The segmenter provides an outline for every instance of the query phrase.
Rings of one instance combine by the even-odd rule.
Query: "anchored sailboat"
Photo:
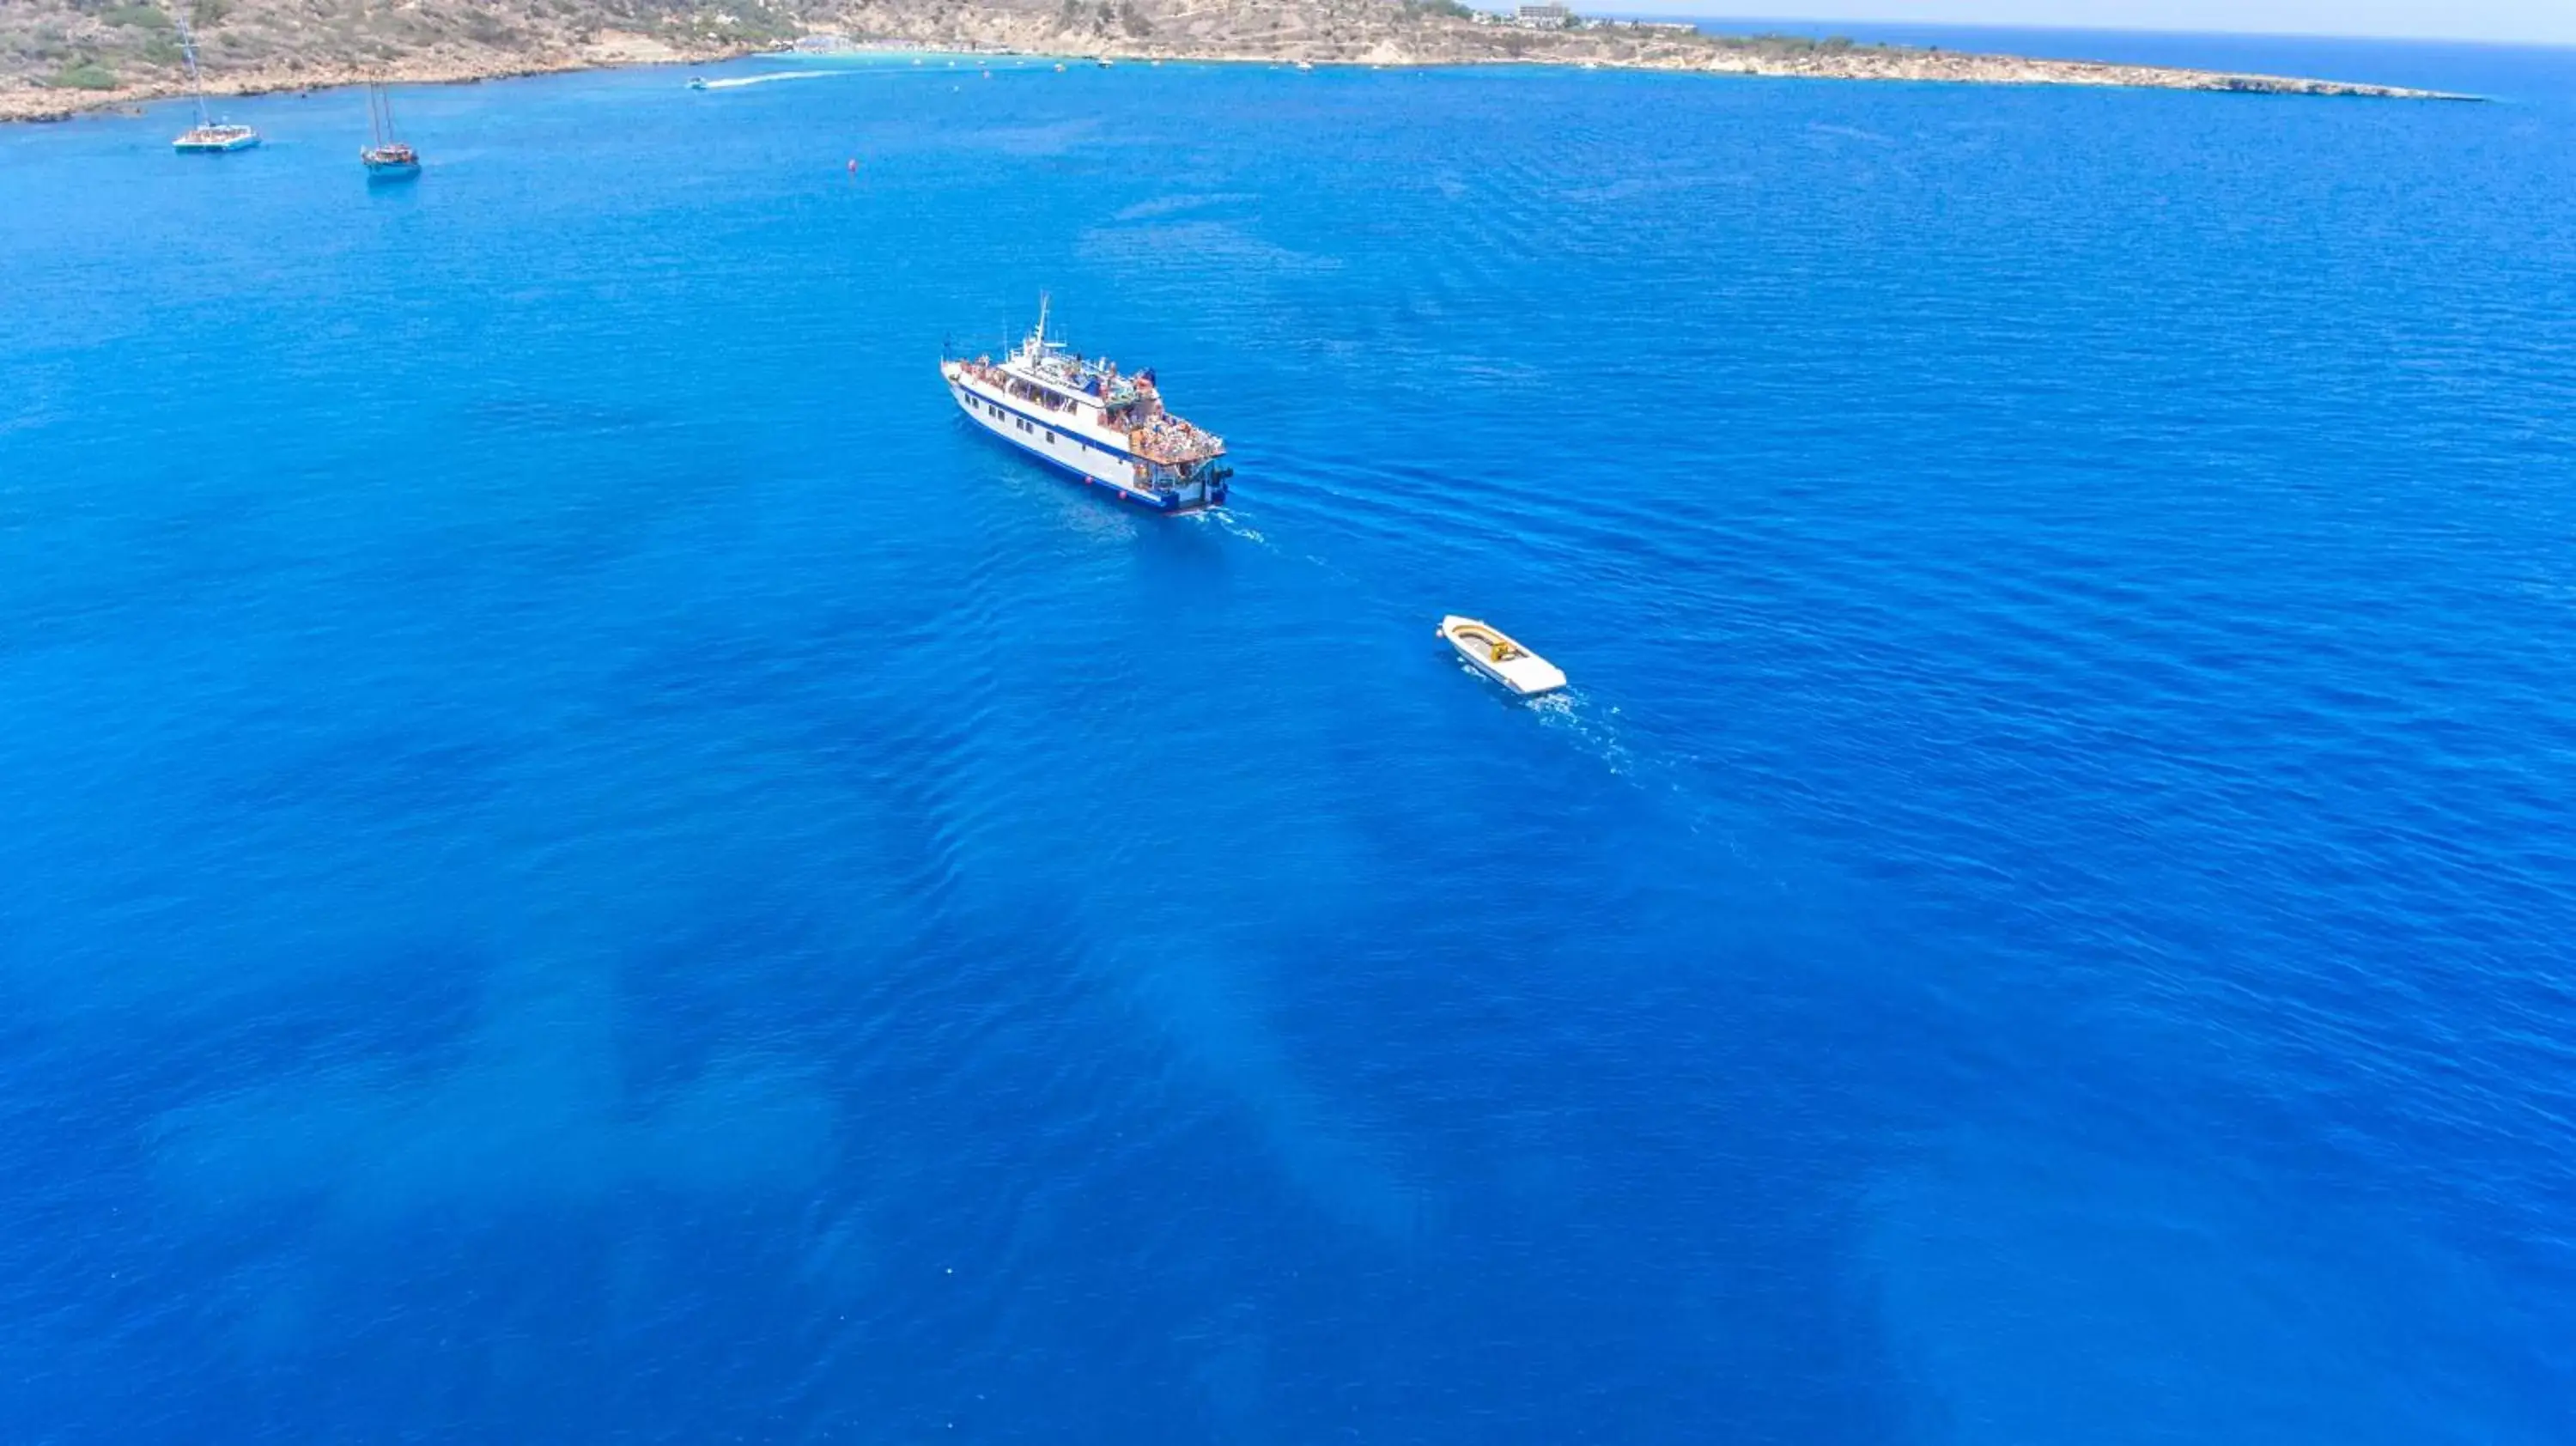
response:
[[[420,173],[420,160],[412,146],[395,138],[389,93],[383,84],[370,82],[368,90],[373,143],[361,151],[361,158],[372,180],[397,180],[415,177]]]
[[[173,19],[181,42],[197,124],[174,139],[174,149],[181,153],[220,153],[250,148],[259,144],[258,132],[246,125],[213,122],[209,116],[192,33],[185,17],[174,10]]]

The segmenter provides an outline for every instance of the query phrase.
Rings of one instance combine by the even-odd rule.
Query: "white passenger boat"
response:
[[[1042,299],[1039,323],[1018,348],[997,362],[989,357],[942,359],[941,374],[963,412],[990,433],[1032,455],[1124,499],[1171,513],[1224,504],[1231,472],[1222,464],[1225,442],[1165,410],[1152,368],[1126,375],[1105,358],[1085,358],[1047,335],[1047,306]]]
[[[1566,674],[1507,635],[1480,620],[1450,614],[1442,619],[1438,632],[1470,666],[1521,696],[1535,696],[1567,687]]]

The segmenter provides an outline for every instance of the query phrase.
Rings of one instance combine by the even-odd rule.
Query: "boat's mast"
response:
[[[380,84],[378,88],[378,93],[382,110],[383,140],[391,142],[398,138],[392,115],[389,89]]]
[[[180,37],[199,129],[209,124],[201,77],[193,41],[193,35],[184,16],[173,11],[173,20]]]

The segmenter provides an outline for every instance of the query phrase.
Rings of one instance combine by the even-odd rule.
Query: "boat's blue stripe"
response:
[[[1111,448],[1061,425],[1057,420],[1024,411],[1008,403],[992,398],[981,392],[960,383],[961,387],[978,400],[1001,407],[1005,412],[1040,425],[1046,430],[1060,432],[1100,451],[1113,452]],[[1112,454],[1130,461],[1137,460],[1136,454],[1126,447],[1119,447]]]
[[[1043,463],[1055,468],[1086,484],[1102,488],[1122,497],[1159,510],[1171,511],[1179,509],[1180,502],[1176,494],[1168,503],[1158,495],[1141,493],[1097,477],[1007,433],[979,424],[979,430]]]

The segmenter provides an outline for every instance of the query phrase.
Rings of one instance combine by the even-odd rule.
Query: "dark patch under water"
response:
[[[238,102],[269,145],[211,161],[170,156],[168,114],[0,134],[0,1179],[0,1434],[14,1440],[2554,1442],[2573,1436],[2576,837],[2576,60],[2564,52],[2202,41],[2206,63],[2481,91],[2479,107],[1565,73],[856,65],[817,82],[693,94],[659,70],[419,91],[403,103],[427,173],[370,191],[355,94]],[[942,338],[1000,342],[1048,288],[1076,340],[1158,370],[1180,409],[1234,442],[1237,509],[1149,519],[1025,464],[959,421],[930,368]],[[1491,616],[1568,668],[1572,694],[1521,706],[1463,673],[1431,634],[1444,611]]]

